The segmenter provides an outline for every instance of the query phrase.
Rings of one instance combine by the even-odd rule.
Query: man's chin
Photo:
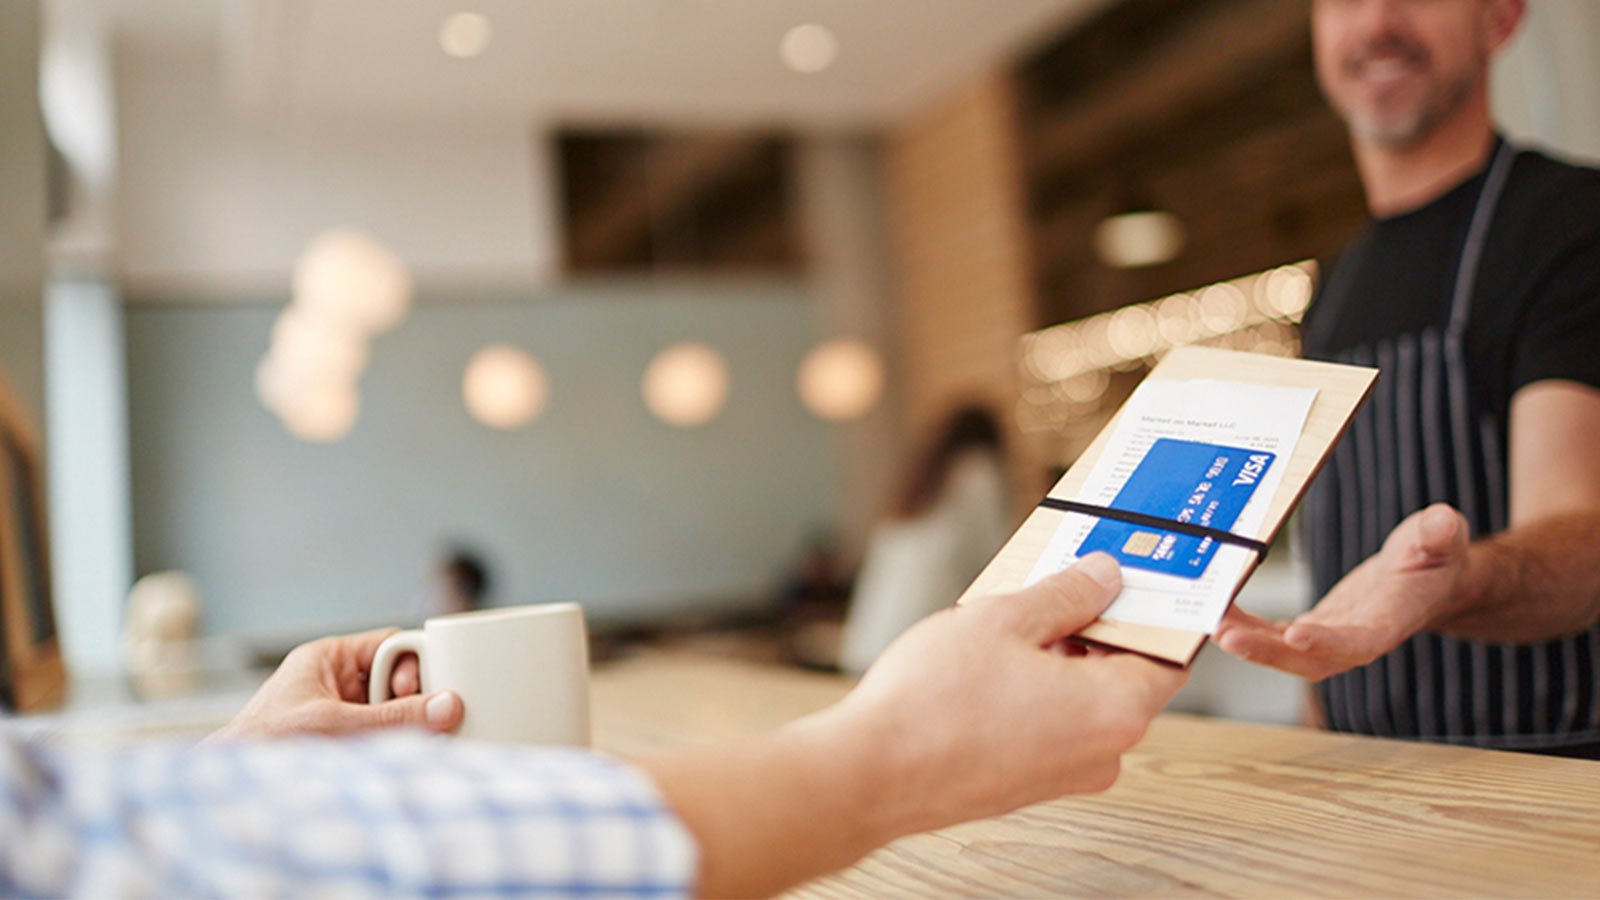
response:
[[[1346,115],[1345,119],[1353,135],[1360,141],[1390,150],[1404,150],[1413,147],[1425,138],[1435,123],[1435,119],[1419,111],[1410,111],[1405,114],[1378,114]]]
[[[1352,133],[1358,140],[1392,151],[1403,151],[1418,145],[1461,110],[1470,95],[1476,79],[1468,77],[1420,95],[1403,96],[1396,93],[1385,98],[1368,97],[1364,103],[1346,105],[1342,115]]]

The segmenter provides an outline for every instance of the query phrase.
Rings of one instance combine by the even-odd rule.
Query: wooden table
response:
[[[802,887],[796,897],[1103,895],[1600,897],[1600,763],[1409,743],[1166,714],[1127,761],[1119,784],[1104,795],[1045,803],[999,818],[903,839],[847,870]],[[849,690],[845,679],[726,660],[656,655],[621,661],[597,670],[593,691],[596,744],[612,752],[631,753],[760,731],[820,708]]]

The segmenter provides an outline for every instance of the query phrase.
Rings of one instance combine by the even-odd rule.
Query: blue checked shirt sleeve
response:
[[[514,748],[409,733],[359,739],[310,739],[191,748],[153,744],[95,753],[24,742],[0,733],[0,895],[147,896],[518,894],[546,896],[684,896],[692,890],[698,854],[690,836],[642,772],[597,754],[573,750]]]

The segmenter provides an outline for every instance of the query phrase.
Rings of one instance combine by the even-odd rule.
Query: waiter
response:
[[[1272,622],[1231,610],[1216,637],[1224,651],[1314,680],[1325,724],[1341,731],[1600,758],[1600,210],[1600,173],[1510,146],[1492,130],[1487,80],[1490,57],[1507,42],[1525,10],[1522,0],[1316,0],[1312,11],[1318,83],[1346,124],[1373,221],[1326,275],[1305,321],[1304,344],[1310,357],[1379,367],[1378,385],[1308,496],[1305,514],[1318,605],[1292,622]]]

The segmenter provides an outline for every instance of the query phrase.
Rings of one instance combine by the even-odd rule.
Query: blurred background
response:
[[[948,604],[1165,349],[1192,341],[1291,355],[1317,266],[1366,220],[1342,128],[1312,80],[1307,3],[1266,0],[0,0],[0,367],[31,428],[48,538],[30,544],[55,621],[38,626],[79,676],[163,665],[163,641],[199,647],[188,667],[246,665],[318,634],[396,623],[471,605],[580,601],[605,652],[666,635],[703,648],[857,671],[914,615]],[[1496,74],[1497,117],[1509,134],[1571,156],[1600,159],[1600,7],[1582,0],[1539,0]],[[1277,721],[1298,716],[1298,685],[1230,665],[1208,650],[1186,708]],[[1252,581],[1246,604],[1288,616],[1309,601],[1289,546]]]

